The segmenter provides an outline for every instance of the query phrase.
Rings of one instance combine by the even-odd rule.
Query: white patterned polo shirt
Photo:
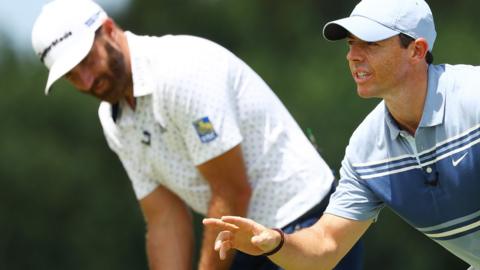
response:
[[[137,198],[142,199],[161,184],[176,194],[193,210],[203,215],[207,213],[211,192],[208,183],[195,167],[241,144],[249,182],[253,191],[247,216],[271,227],[283,227],[303,214],[323,199],[329,193],[333,180],[332,172],[313,147],[282,103],[260,77],[242,61],[224,48],[210,41],[198,37],[169,35],[161,37],[138,36],[126,31],[130,51],[136,107],[135,112],[123,102],[116,107],[104,102],[100,105],[99,116],[109,146],[118,155],[130,178]]]

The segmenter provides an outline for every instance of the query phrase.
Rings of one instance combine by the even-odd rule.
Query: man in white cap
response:
[[[273,261],[287,269],[331,269],[353,245],[374,221],[383,207],[388,206],[412,226],[476,269],[480,269],[480,108],[480,68],[466,65],[432,65],[432,51],[436,35],[432,13],[427,3],[422,0],[364,0],[358,3],[349,17],[327,23],[322,31],[327,40],[347,39],[349,47],[347,58],[359,95],[365,98],[382,98],[380,104],[369,114],[352,135],[342,165],[339,184],[329,203],[324,215],[315,225],[291,235],[284,235],[248,219],[233,217],[203,220],[207,226],[225,229],[218,235],[215,247],[223,258],[229,249],[235,248],[254,255],[275,250],[275,254],[270,257]]]
[[[32,30],[33,47],[40,59],[50,69],[45,92],[48,93],[53,83],[64,76],[80,91],[100,99],[99,117],[109,146],[118,155],[130,178],[147,222],[147,252],[151,269],[181,270],[192,268],[193,230],[189,208],[207,217],[220,217],[224,215],[246,216],[289,233],[315,223],[323,212],[333,189],[333,174],[280,101],[258,75],[233,54],[215,43],[197,37],[168,35],[161,37],[138,36],[120,29],[99,5],[89,0],[55,0],[45,5]],[[279,269],[265,256],[257,257],[239,253],[222,262],[211,248],[218,231],[208,227],[204,232],[198,269],[236,269]],[[360,244],[338,269],[360,269],[361,249]]]

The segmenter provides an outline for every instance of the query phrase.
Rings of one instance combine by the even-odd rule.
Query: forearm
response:
[[[225,260],[220,260],[218,254],[212,249],[216,237],[219,231],[212,228],[205,227],[203,234],[202,249],[201,247],[200,255],[199,270],[220,270],[229,269],[234,255],[233,251]],[[208,215],[210,217],[220,217],[226,215],[246,216],[250,197],[249,193],[247,196],[243,196],[243,200],[241,196],[237,196],[235,201],[223,199],[220,197],[212,197],[209,208]]]
[[[338,217],[328,214],[324,214],[320,220],[312,226],[290,235],[285,235],[285,243],[278,253],[270,256],[271,260],[286,269],[297,269],[301,270],[306,269],[333,269],[336,265],[347,253],[365,232],[371,223],[371,220],[361,221],[356,221]]]
[[[285,234],[285,241],[284,245],[279,252],[269,257],[272,261],[286,269],[308,270],[306,269],[324,270],[333,269],[334,267],[342,257],[341,252],[337,245],[320,231],[311,229],[306,229],[290,235]]]
[[[214,217],[218,218],[225,215],[233,215],[244,216],[246,215],[252,192],[247,176],[240,144],[221,155],[197,167],[200,172],[209,183],[211,191],[211,197],[207,217]],[[232,258],[232,254],[225,262],[221,262],[218,256],[212,248],[219,230],[212,228],[205,228],[200,257],[199,270],[228,269]]]

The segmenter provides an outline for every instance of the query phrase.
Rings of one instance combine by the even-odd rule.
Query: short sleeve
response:
[[[377,219],[379,213],[384,206],[383,202],[373,193],[363,180],[358,178],[352,168],[350,163],[347,158],[344,158],[340,172],[340,179],[337,187],[335,191],[331,196],[329,204],[325,212],[331,214],[342,217],[355,220],[362,220]]]

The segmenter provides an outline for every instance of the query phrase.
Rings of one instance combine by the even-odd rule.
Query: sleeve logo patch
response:
[[[217,135],[213,127],[213,126],[208,117],[204,117],[202,118],[197,120],[193,122],[193,125],[202,143],[207,143],[214,140],[217,136]]]

